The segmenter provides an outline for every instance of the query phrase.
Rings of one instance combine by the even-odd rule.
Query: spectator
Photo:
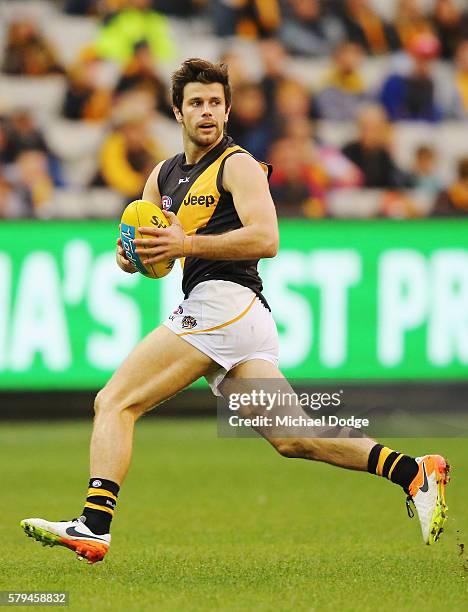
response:
[[[220,63],[227,65],[229,72],[229,79],[232,89],[234,90],[239,86],[249,80],[249,78],[245,68],[245,59],[241,53],[235,48],[231,48],[223,53],[220,58]]]
[[[169,15],[182,18],[188,18],[197,15],[204,7],[207,3],[208,0],[153,0],[153,5],[155,10],[163,14]]]
[[[66,0],[64,9],[67,14],[76,15],[92,15],[105,16],[121,10],[128,4],[128,0]],[[152,5],[153,9],[162,14],[185,18],[193,16],[200,12],[204,7],[208,0],[152,0]]]
[[[430,145],[422,145],[416,148],[413,165],[412,174],[412,187],[431,196],[435,196],[442,190],[442,182],[437,172],[438,161],[436,151]]]
[[[21,152],[27,150],[38,150],[48,154],[49,150],[42,133],[35,123],[33,118],[29,111],[20,109],[11,116],[10,121],[6,128],[7,140],[7,144],[5,148],[4,157],[6,163],[14,163]]]
[[[22,201],[19,189],[15,189],[6,178],[0,169],[0,220],[7,219],[30,216],[30,210]]]
[[[141,196],[146,179],[156,164],[164,158],[153,138],[148,133],[148,125],[145,120],[135,119],[128,119],[110,133],[103,144],[100,155],[100,164],[99,173],[93,183],[95,185],[105,185],[123,194],[129,202]]]
[[[32,20],[27,19],[11,22],[8,28],[6,46],[3,54],[4,58],[3,60],[2,71],[11,75],[36,76],[43,76],[53,74],[62,73],[63,69],[58,60],[52,48],[39,31],[37,27]]]
[[[274,34],[279,28],[281,21],[281,14],[278,0],[214,0],[212,11],[213,11],[216,34],[221,37],[238,35],[250,39],[260,38]]]
[[[8,153],[9,140],[8,123],[5,117],[0,116],[0,170],[2,165],[7,164],[9,160],[9,151]]]
[[[385,54],[399,49],[401,45],[398,35],[394,27],[386,23],[369,5],[369,0],[343,0],[339,13],[347,38],[359,44],[370,54],[374,55]]]
[[[286,0],[286,8],[285,17],[279,33],[281,39],[287,50],[294,55],[313,56],[327,56],[332,50],[343,38],[344,34],[343,29],[338,19],[330,15],[322,15],[320,0]]]
[[[302,118],[295,118],[290,120],[285,129],[285,135],[291,138],[295,141],[297,148],[302,151],[303,159],[313,163],[319,160],[328,177],[328,187],[333,189],[342,188],[360,187],[363,182],[363,176],[358,167],[354,164],[338,149],[324,142],[317,138],[314,132],[314,124],[309,120]]]
[[[304,160],[301,154],[301,150],[297,148],[295,140],[288,138],[282,138],[273,143],[269,155],[269,159],[273,165],[273,172],[270,182],[271,193],[280,217],[323,217],[325,213],[325,194],[327,183],[327,176],[325,170],[319,166],[310,166]]]
[[[287,126],[284,135],[271,146],[270,157],[273,164],[272,193],[280,214],[284,216],[302,216],[320,217],[326,215],[327,205],[327,194],[331,190],[347,187],[359,187],[362,182],[361,172],[338,150],[317,141],[313,136],[313,125],[305,119],[294,119]],[[294,203],[295,196],[299,200]]]
[[[82,4],[86,9],[88,14],[97,15],[104,22],[129,6],[130,2],[129,0],[71,0],[71,2],[75,2],[78,6]]]
[[[85,50],[80,60],[75,65],[70,68],[67,74],[67,88],[63,108],[63,114],[65,118],[72,120],[101,121],[105,120],[110,116],[112,100],[111,92],[100,84],[98,69],[101,63],[92,50]]]
[[[452,115],[458,119],[468,119],[468,39],[463,41],[458,45],[456,53],[456,67],[454,77],[454,90],[452,96]]]
[[[458,175],[457,179],[446,191],[442,192],[436,202],[433,212],[434,215],[443,216],[458,216],[468,214],[468,157],[463,157],[458,164]]]
[[[394,22],[399,38],[403,47],[408,50],[412,42],[417,35],[421,33],[433,32],[431,21],[425,14],[421,6],[421,0],[399,0],[397,13]]]
[[[276,38],[268,38],[259,42],[259,49],[263,67],[263,77],[260,83],[265,96],[267,112],[271,118],[273,114],[274,101],[278,86],[287,79],[288,69],[288,56],[282,43]]]
[[[116,97],[114,103],[112,111],[112,119],[118,125],[123,124],[130,120],[137,118],[142,121],[150,122],[158,117],[154,110],[156,103],[154,95],[150,90],[142,88],[142,89],[137,88],[125,91]]]
[[[149,91],[155,100],[155,110],[160,110],[165,114],[173,118],[172,109],[167,100],[167,89],[156,68],[156,65],[149,44],[145,41],[140,41],[135,46],[133,55],[125,67],[115,88],[115,93],[118,95],[133,89],[137,89]]]
[[[349,121],[354,120],[358,107],[368,98],[364,81],[360,71],[364,55],[362,47],[351,41],[345,41],[337,48],[333,56],[333,63],[325,77],[322,87],[316,98],[317,111],[321,119],[337,121]]]
[[[7,128],[7,143],[3,155],[6,163],[14,163],[22,152],[34,150],[44,153],[46,157],[50,174],[56,186],[62,186],[63,182],[61,166],[59,161],[50,150],[42,133],[36,124],[32,116],[28,111],[20,109],[13,114]]]
[[[384,83],[381,92],[381,101],[392,121],[403,120],[420,120],[432,122],[440,121],[443,116],[441,105],[437,102],[436,85],[432,72],[432,60],[438,55],[440,47],[438,40],[433,34],[425,33],[416,36],[410,44],[409,50],[413,60],[413,67],[408,75],[404,75],[395,73],[390,75]]]
[[[98,6],[100,3],[95,0],[65,0],[64,11],[66,14],[75,15],[88,15],[93,16],[98,14]]]
[[[468,39],[468,10],[465,2],[465,10],[461,11],[461,4],[456,2],[456,0],[436,0],[432,18],[435,31],[441,43],[441,57],[448,60],[453,59],[456,49],[462,39]]]
[[[371,188],[400,188],[405,186],[409,183],[408,178],[396,165],[391,156],[389,142],[389,136],[390,130],[384,110],[379,105],[369,105],[361,108],[358,114],[358,123],[359,135],[357,140],[348,144],[343,148],[343,152],[354,164],[360,168],[364,176],[364,186]]]
[[[379,215],[383,217],[395,219],[413,219],[427,216],[428,211],[432,205],[433,198],[428,196],[423,192],[396,190],[394,191],[388,191],[384,193],[380,201],[380,208]]]
[[[266,159],[267,151],[271,138],[271,129],[267,119],[265,98],[261,87],[255,83],[244,83],[234,91],[232,108],[228,128],[229,133],[238,144],[248,150],[253,155],[259,159]]]
[[[299,82],[293,79],[285,79],[279,83],[275,93],[274,106],[275,119],[280,128],[289,121],[296,118],[312,119],[317,118],[317,114],[314,102],[306,88]]]
[[[163,15],[171,15],[174,17],[179,17],[185,19],[188,17],[193,17],[199,13],[204,7],[206,3],[206,0],[153,0],[153,6],[158,13],[163,13]]]
[[[143,40],[147,42],[155,59],[162,60],[171,60],[174,56],[175,52],[170,33],[168,21],[166,17],[158,13],[151,8],[151,0],[128,0],[128,4],[123,9],[109,17],[102,25],[96,43],[97,52],[102,57],[117,61],[124,64],[130,61],[134,51],[135,44]]]
[[[42,212],[53,199],[54,187],[53,181],[49,171],[49,166],[47,156],[43,151],[31,149],[22,151],[18,156],[13,167],[13,175],[15,178],[15,191],[23,196],[23,205],[29,212],[27,216],[41,216]]]

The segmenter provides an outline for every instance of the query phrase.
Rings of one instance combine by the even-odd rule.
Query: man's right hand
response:
[[[119,267],[124,271],[132,274],[138,271],[137,270],[133,263],[130,262],[127,258],[124,250],[122,246],[121,238],[118,238],[117,241],[116,260]]]

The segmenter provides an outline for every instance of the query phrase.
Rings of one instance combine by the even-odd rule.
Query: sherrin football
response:
[[[130,203],[125,209],[122,216],[120,232],[122,245],[128,260],[134,264],[139,272],[148,277],[153,278],[161,278],[167,275],[172,269],[174,265],[174,260],[169,260],[151,264],[144,264],[135,250],[134,239],[144,238],[145,236],[138,231],[138,227],[149,227],[164,228],[170,225],[159,207],[151,202],[143,200],[137,200]],[[152,237],[148,235],[146,237]]]

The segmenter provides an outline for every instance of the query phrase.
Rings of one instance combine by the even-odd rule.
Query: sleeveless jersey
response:
[[[205,155],[195,165],[186,165],[185,160],[185,153],[179,154],[165,161],[161,167],[158,177],[158,185],[163,208],[172,211],[179,219],[187,235],[222,234],[242,227],[242,223],[235,208],[232,195],[222,188],[222,180],[224,165],[227,158],[237,153],[249,153],[233,142],[230,137],[225,136],[219,144]],[[262,293],[262,282],[257,270],[258,260],[211,260],[194,257],[181,258],[183,269],[182,289],[186,299],[197,284],[209,280],[225,280],[234,282],[247,287],[257,294],[265,306],[269,307]],[[267,164],[259,162],[269,178],[272,168]]]

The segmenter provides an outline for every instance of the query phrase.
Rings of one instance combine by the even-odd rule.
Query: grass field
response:
[[[261,439],[217,439],[215,420],[168,420],[147,418],[138,424],[132,469],[121,492],[113,530],[113,544],[105,561],[90,567],[64,548],[44,548],[24,536],[18,524],[22,517],[41,516],[55,521],[80,515],[87,481],[87,449],[91,425],[83,422],[0,425],[0,460],[2,465],[0,590],[69,590],[71,610],[237,611],[408,610],[467,610],[468,561],[458,545],[468,534],[467,474],[467,439],[435,440],[388,440],[388,445],[416,454],[444,452],[454,467],[448,493],[450,516],[444,538],[434,547],[423,546],[418,519],[408,520],[401,489],[376,477],[278,456]]]

